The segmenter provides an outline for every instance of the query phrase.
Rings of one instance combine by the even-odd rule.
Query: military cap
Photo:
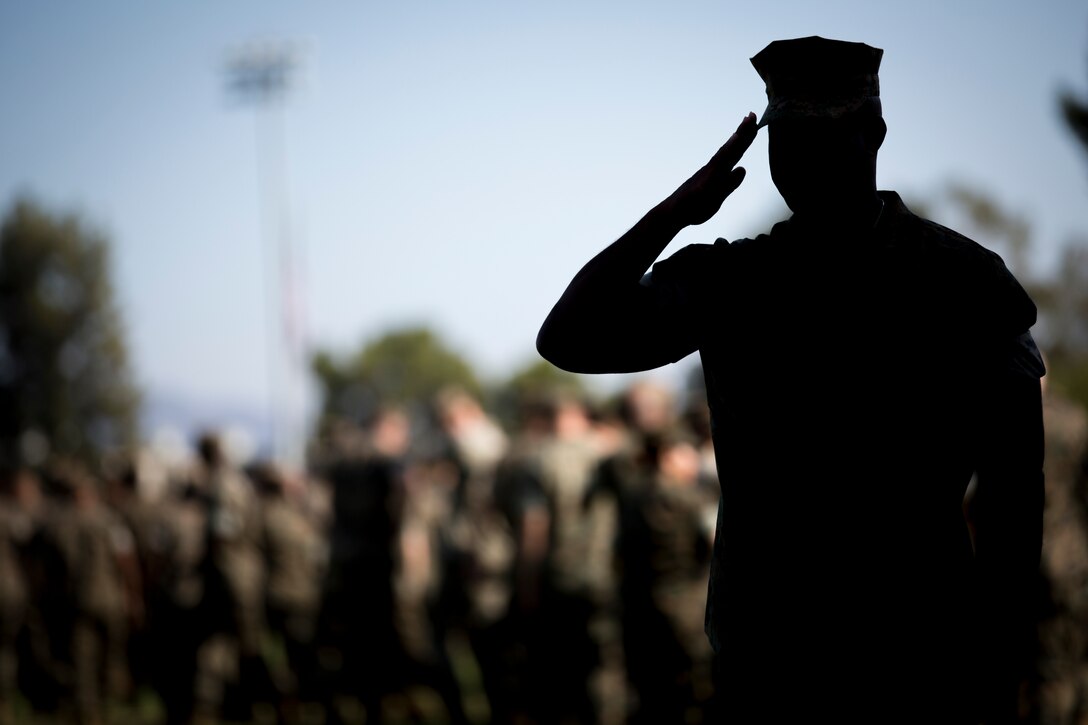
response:
[[[838,118],[857,110],[870,101],[879,101],[879,87],[878,72],[883,50],[861,43],[831,40],[816,36],[774,41],[750,60],[766,85],[768,105],[759,123],[760,127],[782,118]]]

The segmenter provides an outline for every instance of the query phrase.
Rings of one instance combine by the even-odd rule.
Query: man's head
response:
[[[759,124],[768,126],[770,167],[773,180],[789,207],[796,213],[835,217],[874,201],[876,157],[887,130],[882,117],[877,73],[883,51],[863,44],[811,37],[773,42],[751,60],[767,85],[768,105]]]

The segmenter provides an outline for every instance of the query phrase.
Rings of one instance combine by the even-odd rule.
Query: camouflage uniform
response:
[[[19,644],[26,622],[30,601],[30,587],[24,568],[25,552],[34,533],[35,525],[29,512],[20,507],[7,489],[16,485],[15,477],[22,473],[11,473],[9,480],[0,482],[0,577],[0,723],[6,725],[14,721],[13,700],[18,691],[18,674]]]
[[[146,476],[141,477],[136,458],[126,462],[117,479],[109,484],[109,505],[132,535],[134,545],[131,554],[121,560],[126,582],[126,608],[128,616],[128,645],[127,652],[130,674],[134,690],[144,685],[155,686],[156,665],[163,652],[158,649],[155,637],[159,628],[154,619],[168,556],[169,533],[166,520],[168,513],[159,497],[152,498]]]
[[[260,513],[256,493],[249,479],[222,461],[210,461],[202,473],[199,485],[207,503],[207,552],[205,590],[207,612],[212,613],[215,631],[198,655],[199,669],[197,688],[199,705],[209,716],[220,712],[243,719],[251,716],[252,703],[268,684],[260,650],[261,638],[265,629],[264,600],[265,573],[261,544]]]
[[[1088,716],[1088,499],[1085,495],[1088,484],[1088,415],[1082,406],[1048,390],[1044,400],[1047,457],[1046,464],[1046,501],[1042,558],[1042,591],[1044,603],[1040,625],[1040,646],[1037,677],[1032,683],[1032,717],[1039,722],[1063,725],[1083,722]]]
[[[717,490],[699,480],[698,452],[688,443],[663,442],[657,453],[658,463],[645,487],[633,494],[633,501],[625,508],[624,537],[621,546],[626,575],[623,589],[624,627],[629,679],[639,698],[634,722],[664,722],[701,721],[706,715],[713,692],[711,672],[712,653],[703,628],[712,533],[706,527],[707,509],[715,504]],[[691,468],[678,477],[665,470],[660,458],[686,452]]]
[[[134,546],[131,533],[115,515],[98,502],[92,488],[95,484],[75,469],[67,466],[50,473],[51,483],[59,495],[43,520],[41,555],[45,564],[46,588],[42,606],[51,643],[55,676],[62,689],[62,705],[72,704],[77,719],[82,722],[100,722],[107,694],[118,695],[124,685],[126,604],[124,576],[120,564],[120,558],[133,554]]]
[[[211,596],[224,596],[230,618],[225,627],[237,637],[241,656],[254,655],[258,650],[262,625],[264,570],[261,543],[260,513],[257,498],[251,483],[241,474],[224,466],[211,469],[202,484],[209,501],[208,526],[211,571],[216,575],[215,584],[223,590]]]
[[[197,695],[198,651],[217,627],[216,619],[220,614],[209,609],[214,603],[207,597],[208,549],[208,507],[204,495],[190,482],[178,486],[164,501],[156,523],[148,532],[153,575],[149,577],[148,603],[150,630],[148,647],[155,655],[150,658],[151,674],[156,690],[162,699],[168,723],[188,723],[193,713]]]
[[[508,617],[513,596],[512,577],[516,548],[510,521],[497,498],[497,467],[507,454],[509,443],[505,434],[475,401],[462,392],[447,391],[436,401],[444,439],[442,459],[458,473],[446,539],[447,549],[442,600],[448,611],[457,612],[448,620],[464,629],[481,674],[493,722],[510,722],[520,702],[519,677],[520,648]]]
[[[461,700],[461,694],[447,650],[446,636],[449,627],[460,622],[455,612],[463,606],[463,592],[456,590],[460,585],[449,539],[459,472],[451,460],[440,458],[415,462],[407,469],[404,519],[400,532],[394,587],[396,600],[396,627],[403,650],[406,681],[431,688],[441,698],[451,723],[466,723],[467,719]]]
[[[590,689],[592,675],[599,663],[598,648],[589,631],[594,605],[586,565],[592,543],[585,508],[586,497],[599,456],[588,434],[560,436],[553,431],[539,440],[531,438],[521,441],[499,474],[496,497],[511,522],[520,545],[515,566],[515,595],[511,616],[525,646],[525,659],[520,684],[530,716],[542,722],[566,721],[585,722],[596,720],[596,707]]]
[[[282,480],[264,481],[260,511],[263,547],[267,572],[265,599],[269,620],[269,629],[283,639],[291,681],[284,694],[305,700],[311,697],[314,666],[311,660],[320,598],[321,558],[321,542],[316,528],[284,490]]]
[[[376,717],[383,696],[393,691],[399,684],[399,644],[394,626],[393,574],[403,506],[403,466],[400,459],[385,456],[343,459],[332,465],[326,475],[334,487],[334,520],[331,532],[329,569],[325,578],[317,638],[326,691],[322,698],[331,703],[345,697],[359,698],[370,717]]]

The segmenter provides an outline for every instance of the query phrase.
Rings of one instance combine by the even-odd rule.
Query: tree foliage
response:
[[[543,359],[538,358],[518,369],[509,377],[493,388],[488,396],[494,410],[502,422],[512,427],[516,426],[526,404],[557,396],[564,396],[588,401],[592,397],[582,376],[560,369]]]
[[[0,445],[5,460],[34,464],[49,451],[95,464],[107,450],[134,442],[139,399],[131,377],[121,318],[116,307],[110,275],[108,239],[74,214],[55,214],[26,198],[14,201],[0,225]]]
[[[1071,93],[1067,91],[1060,94],[1059,103],[1062,117],[1070,131],[1083,150],[1088,154],[1088,100],[1079,100]]]
[[[1050,344],[1048,345],[1050,376],[1064,393],[1088,407],[1088,239],[1071,239],[1064,247],[1058,272],[1040,300],[1040,306],[1046,313],[1045,322]],[[1079,100],[1066,91],[1059,96],[1060,113],[1076,143],[1088,155],[1088,100]]]
[[[501,386],[501,390],[505,391],[517,399],[524,399],[537,395],[545,395],[555,393],[562,393],[577,396],[584,396],[587,392],[583,380],[579,375],[565,371],[542,359],[538,359],[519,369]]]
[[[392,331],[363,345],[359,351],[344,358],[339,358],[328,352],[318,352],[313,359],[313,370],[323,390],[325,414],[362,422],[380,405],[392,403],[403,404],[426,403],[441,389],[448,386],[458,386],[475,395],[480,395],[481,386],[471,365],[443,341],[436,333],[425,327],[412,327]]]
[[[1088,406],[1088,240],[1073,240],[1064,247],[1058,272],[1047,287],[1046,294],[1038,299],[1043,315],[1046,349],[1048,357],[1049,377],[1062,392]]]
[[[1023,282],[1030,280],[1031,274],[1028,263],[1030,243],[1030,226],[1024,218],[1004,209],[990,196],[962,184],[953,184],[949,189],[950,199],[968,215],[975,227],[985,233],[988,244],[997,243],[1001,245],[1001,251],[1009,268],[1017,278]]]

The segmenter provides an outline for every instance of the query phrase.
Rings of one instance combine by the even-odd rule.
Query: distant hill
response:
[[[145,390],[140,426],[141,438],[154,445],[174,448],[191,446],[196,437],[203,431],[216,430],[226,434],[245,457],[252,455],[265,456],[271,450],[272,427],[270,418],[263,406],[245,401],[212,400],[165,390]]]

